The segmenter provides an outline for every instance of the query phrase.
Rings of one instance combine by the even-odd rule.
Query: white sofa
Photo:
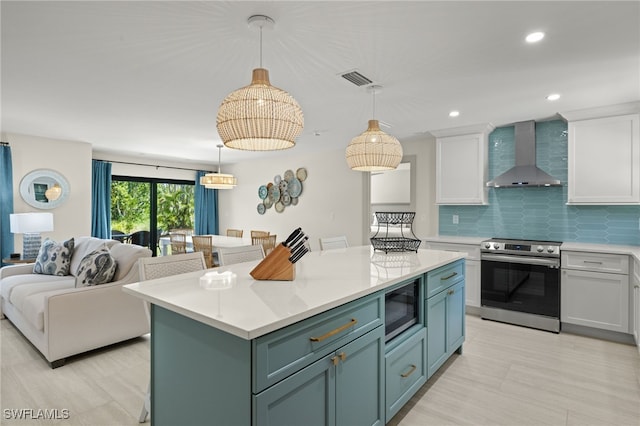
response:
[[[139,281],[138,258],[151,256],[151,251],[145,247],[89,237],[77,237],[70,263],[70,275],[64,276],[33,274],[34,264],[6,266],[0,269],[0,318],[8,318],[43,355],[53,368],[64,365],[66,357],[140,336],[149,332],[149,325],[144,306],[140,300],[122,291],[122,285]],[[91,286],[76,287],[76,273],[83,256],[105,245],[117,264],[115,275],[110,283]]]

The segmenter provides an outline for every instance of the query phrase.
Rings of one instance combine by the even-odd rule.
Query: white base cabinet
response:
[[[599,253],[573,252],[562,252],[561,303],[561,322],[571,324],[624,333],[629,333],[629,269],[628,262],[629,256]]]

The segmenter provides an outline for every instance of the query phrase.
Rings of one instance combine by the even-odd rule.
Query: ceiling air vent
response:
[[[353,70],[355,71],[352,71],[341,74],[341,76],[350,82],[356,85],[357,86],[364,86],[372,83],[373,81],[361,74],[357,71]]]

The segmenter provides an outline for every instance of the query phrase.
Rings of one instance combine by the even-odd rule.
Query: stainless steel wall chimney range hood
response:
[[[486,187],[502,188],[556,186],[561,186],[560,180],[556,179],[536,166],[536,154],[535,125],[535,121],[526,121],[524,122],[515,123],[515,166],[492,180],[486,183]]]

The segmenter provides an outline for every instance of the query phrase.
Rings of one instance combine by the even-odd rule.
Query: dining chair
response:
[[[217,265],[215,264],[214,259],[212,237],[211,235],[192,235],[193,246],[194,252],[202,252],[204,256],[206,264],[208,268],[212,268]]]
[[[270,235],[268,231],[265,231],[251,230],[251,237],[262,237]]]
[[[320,242],[321,250],[325,250],[343,248],[347,248],[348,244],[346,236],[338,236],[334,237],[326,237],[320,238]]]
[[[142,258],[138,259],[139,275],[140,281],[144,281],[207,269],[204,257],[202,252],[195,252],[191,253],[185,253],[172,256],[152,257]],[[143,406],[139,419],[139,423],[144,423],[150,411],[151,400],[150,399],[150,382],[144,399]],[[145,302],[145,311],[150,324],[150,308],[148,302]]]
[[[186,234],[182,233],[178,233],[172,232],[169,236],[170,238],[171,254],[175,254],[186,253]]]
[[[227,247],[218,247],[218,253],[220,266],[257,260],[262,260],[265,256],[262,245],[245,245],[247,246]]]
[[[267,255],[275,248],[276,244],[276,234],[272,235],[252,237],[252,245],[262,245],[265,255]]]
[[[226,234],[227,236],[231,237],[235,237],[242,238],[243,236],[243,230],[233,229],[227,229]]]
[[[151,248],[151,236],[150,231],[142,230],[143,231],[138,231],[131,234],[129,239],[129,243],[145,247]]]

